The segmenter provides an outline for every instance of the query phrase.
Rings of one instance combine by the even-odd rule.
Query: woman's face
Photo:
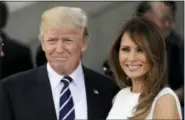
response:
[[[145,74],[149,71],[149,63],[145,52],[138,46],[134,43],[132,39],[129,35],[128,33],[124,33],[121,39],[120,47],[119,52],[119,59],[120,65],[122,69],[129,78],[133,80],[139,80],[143,78]]]

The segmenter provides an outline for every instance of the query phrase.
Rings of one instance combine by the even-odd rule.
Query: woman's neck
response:
[[[132,80],[132,87],[131,91],[134,93],[141,93],[142,91],[143,84],[142,81],[144,80]]]

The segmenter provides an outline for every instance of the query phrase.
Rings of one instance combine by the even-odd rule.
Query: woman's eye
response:
[[[144,51],[140,48],[137,48],[137,52],[142,52]]]
[[[120,50],[127,52],[129,52],[130,49],[128,48],[123,48]]]

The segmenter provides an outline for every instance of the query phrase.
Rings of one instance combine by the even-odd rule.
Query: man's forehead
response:
[[[166,5],[162,2],[160,2],[154,1],[156,2],[152,2],[150,3],[153,11],[159,15],[165,14],[166,15],[170,15],[171,11],[170,12],[171,9]]]
[[[53,28],[55,29],[51,29],[47,30],[46,34],[51,35],[82,35],[83,31],[83,29],[75,28],[76,29],[72,29],[64,28],[66,29],[58,28]]]

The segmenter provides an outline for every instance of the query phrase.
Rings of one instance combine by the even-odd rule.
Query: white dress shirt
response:
[[[74,104],[75,112],[75,119],[87,119],[87,106],[86,93],[84,79],[84,75],[81,63],[80,63],[77,68],[73,73],[69,75],[73,80],[70,84],[69,87],[70,90],[72,95]],[[47,70],[51,87],[53,99],[55,107],[57,118],[57,120],[59,119],[59,107],[60,93],[63,87],[64,86],[62,82],[60,82],[64,76],[60,75],[53,70],[49,63],[47,63]]]

